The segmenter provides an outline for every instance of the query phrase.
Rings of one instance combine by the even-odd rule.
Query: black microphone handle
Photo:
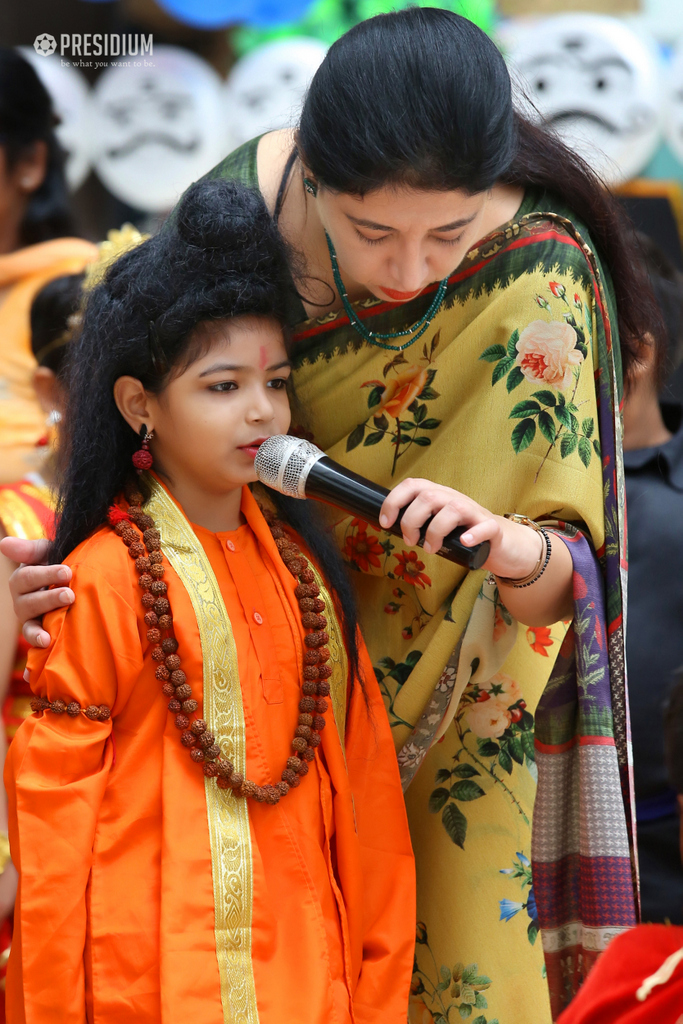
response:
[[[309,472],[305,487],[306,497],[319,500],[352,514],[382,529],[378,518],[384,499],[390,493],[388,489],[371,482],[324,455],[313,466]],[[458,527],[445,537],[442,548],[436,553],[445,558],[470,569],[479,569],[489,557],[490,545],[488,541],[469,547],[460,542],[461,535],[466,531],[466,527]],[[402,537],[400,525],[405,509],[401,509],[394,525],[385,531],[397,537]],[[417,546],[422,547],[428,527],[434,517],[430,517],[422,527]]]

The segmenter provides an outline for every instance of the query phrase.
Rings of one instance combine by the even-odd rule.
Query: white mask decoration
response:
[[[315,38],[291,37],[263,45],[239,60],[233,68],[226,84],[227,109],[231,132],[237,146],[265,132],[296,125],[305,93],[315,72],[326,54],[326,46]]]
[[[59,56],[42,57],[37,55],[33,47],[20,47],[19,52],[32,66],[52,99],[54,111],[60,122],[56,129],[56,135],[67,156],[65,170],[68,186],[74,192],[86,178],[90,169],[89,118],[90,91],[86,79],[79,70],[71,66],[62,66]]]
[[[501,41],[508,60],[519,107],[530,113],[519,93],[520,84],[544,120],[553,126],[565,143],[580,154],[609,184],[617,184],[640,173],[654,154],[659,141],[661,126],[661,87],[655,47],[644,41],[622,22],[614,18],[588,14],[565,14],[533,22],[521,20],[501,33]]]
[[[141,67],[109,66],[98,79],[94,89],[93,132],[95,146],[94,163],[99,177],[110,192],[124,202],[144,211],[162,212],[171,208],[186,188],[210,169],[228,152],[220,76],[206,63],[194,54],[179,48],[159,45]]]
[[[683,41],[674,54],[666,76],[665,122],[664,129],[665,138],[670,148],[679,161],[683,161]]]

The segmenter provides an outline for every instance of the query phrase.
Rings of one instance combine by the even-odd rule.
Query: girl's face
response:
[[[430,284],[449,276],[460,263],[468,250],[481,236],[481,223],[486,200],[486,193],[471,195],[463,191],[429,192],[408,188],[383,187],[363,197],[320,189],[316,201],[316,208],[323,224],[334,244],[342,271],[377,297],[397,301],[409,301]]]
[[[206,351],[158,395],[145,394],[149,419],[144,421],[155,432],[150,447],[157,470],[184,493],[188,491],[216,498],[257,479],[254,469],[254,459],[260,443],[270,435],[287,433],[291,418],[286,386],[291,370],[280,325],[265,316],[201,323],[195,331],[198,343],[207,342]]]

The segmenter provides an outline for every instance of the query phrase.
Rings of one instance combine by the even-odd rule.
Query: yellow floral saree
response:
[[[620,364],[612,299],[588,240],[546,196],[528,193],[515,221],[478,244],[451,277],[445,301],[426,335],[401,354],[366,344],[341,311],[294,327],[295,388],[311,439],[336,460],[388,488],[406,476],[423,477],[454,487],[496,513],[517,512],[552,523],[557,543],[567,542],[574,561],[574,620],[531,630],[514,621],[484,571],[472,572],[405,545],[358,519],[332,514],[334,533],[355,577],[362,627],[385,700],[401,767],[417,863],[418,927],[410,1022],[449,1024],[468,1017],[473,1024],[546,1024],[568,1003],[590,965],[612,936],[636,922],[622,621],[624,526],[619,414]],[[372,329],[385,332],[404,328],[419,318],[432,297],[423,295],[402,307],[372,299],[353,307]],[[213,172],[257,186],[254,142],[235,153]]]

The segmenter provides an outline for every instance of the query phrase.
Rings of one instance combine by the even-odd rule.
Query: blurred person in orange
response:
[[[64,155],[55,136],[55,118],[50,97],[30,64],[13,49],[0,48],[0,482],[14,482],[38,467],[40,460],[36,445],[45,432],[43,415],[31,383],[35,360],[31,351],[29,313],[33,297],[51,278],[79,272],[97,254],[94,245],[74,235],[63,168]]]
[[[49,428],[49,435],[42,439],[45,452],[39,472],[30,473],[16,483],[0,485],[0,538],[7,535],[30,540],[53,536],[56,479],[55,448],[57,427],[64,408],[64,391],[62,377],[68,344],[73,336],[80,303],[83,278],[81,273],[51,280],[37,295],[31,307],[31,347],[37,363],[33,376],[33,384]],[[30,715],[30,688],[24,677],[28,647],[12,609],[6,582],[17,565],[0,553],[0,703],[5,728],[0,730],[0,763],[4,763],[7,749],[20,724]],[[9,856],[6,795],[3,787],[0,791],[0,986],[0,1022],[4,1021],[4,976],[12,935],[12,916],[17,884],[17,874]]]

